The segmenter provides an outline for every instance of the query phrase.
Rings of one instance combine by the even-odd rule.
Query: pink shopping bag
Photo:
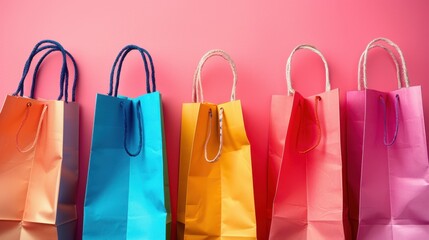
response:
[[[310,45],[300,45],[294,49],[288,59],[286,68],[287,72],[288,96],[273,96],[271,110],[271,120],[269,142],[269,175],[272,179],[268,183],[276,187],[273,199],[273,209],[269,240],[305,239],[313,240],[322,239],[345,239],[345,222],[343,192],[343,176],[341,151],[340,130],[339,91],[330,89],[329,75],[327,63],[320,51]],[[326,91],[315,96],[305,97],[294,91],[291,85],[290,72],[291,58],[298,49],[308,49],[318,54],[323,60],[326,70]]]
[[[358,239],[373,239],[382,240],[405,239],[429,239],[429,211],[426,205],[429,201],[429,170],[421,90],[420,86],[409,87],[406,65],[401,51],[397,45],[388,39],[378,38],[369,43],[363,54],[362,69],[364,90],[347,92],[347,123],[348,175],[350,187],[351,217],[353,224],[354,236]],[[401,61],[402,75],[405,87],[401,87],[401,83],[399,78],[399,89],[391,92],[383,92],[367,89],[366,66],[366,60],[369,49],[380,43],[392,46],[398,53]],[[361,79],[359,75],[359,89]]]

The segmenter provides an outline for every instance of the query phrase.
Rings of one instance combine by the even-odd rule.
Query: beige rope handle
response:
[[[401,60],[402,66],[402,80],[404,81],[405,87],[409,87],[409,84],[408,73],[405,60],[402,52],[398,45],[396,44],[392,41],[386,38],[381,38],[381,37],[373,40],[368,44],[363,54],[363,64],[362,68],[363,72],[363,83],[364,89],[367,89],[367,73],[366,68],[367,58],[368,52],[372,45],[374,45],[378,42],[383,42],[388,44],[394,48],[397,52]],[[358,84],[358,88],[360,89],[360,84]]]
[[[211,109],[209,109],[209,124],[207,132],[208,132],[207,135],[204,147],[205,160],[210,163],[212,163],[216,161],[220,158],[222,150],[223,142],[223,108],[220,108],[219,111],[219,117],[218,121],[219,125],[219,146],[218,151],[214,158],[210,159],[208,157],[207,148],[211,134],[212,120],[212,118],[213,114]]]
[[[19,152],[24,153],[28,152],[34,148],[36,144],[39,137],[40,132],[43,120],[44,120],[47,109],[47,105],[44,105],[41,115],[39,119],[38,125],[35,137],[32,143],[28,148],[24,149],[22,149],[19,145],[19,136],[22,129],[28,117],[30,107],[32,106],[31,102],[28,102],[27,105],[26,114],[17,132],[16,137],[16,146]]]
[[[392,59],[395,65],[396,69],[397,78],[398,82],[398,88],[402,88],[401,75],[401,69],[398,61],[394,53],[388,48],[382,45],[376,44],[375,45],[371,45],[370,49],[377,47],[379,47],[383,49],[388,52]],[[362,68],[362,62],[364,54],[364,52],[363,52],[360,57],[359,61],[358,70],[358,90],[361,90],[362,87],[361,84],[363,80],[361,72]]]
[[[204,100],[203,95],[203,91],[201,81],[201,72],[204,65],[207,60],[211,57],[215,56],[219,56],[227,60],[231,68],[233,75],[233,83],[231,97],[231,101],[235,101],[235,96],[237,81],[237,76],[236,67],[234,62],[231,58],[225,51],[219,49],[215,49],[209,51],[201,58],[194,74],[194,80],[193,85],[192,98],[194,102],[203,102]]]
[[[325,70],[325,76],[326,82],[325,87],[325,91],[330,91],[331,89],[330,82],[328,65],[326,60],[322,53],[316,48],[314,46],[306,44],[302,44],[295,47],[290,54],[287,60],[286,67],[286,78],[288,93],[289,96],[294,94],[296,92],[295,91],[292,86],[291,77],[291,63],[292,57],[296,51],[300,50],[301,49],[307,49],[319,55],[322,60],[324,64]]]

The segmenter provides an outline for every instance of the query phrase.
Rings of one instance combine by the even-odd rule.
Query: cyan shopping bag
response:
[[[429,166],[421,90],[421,86],[409,86],[408,75],[406,65],[402,52],[397,45],[387,38],[377,38],[370,42],[365,49],[359,70],[363,72],[363,77],[358,77],[360,89],[361,80],[365,89],[361,91],[351,91],[347,93],[347,140],[349,169],[350,197],[353,201],[351,218],[354,219],[354,234],[357,239],[368,240],[429,239],[429,210],[427,206],[429,201]],[[380,43],[395,50],[400,57],[401,65],[396,67],[402,71],[402,78],[399,73],[399,90],[384,92],[373,90],[367,88],[366,66],[368,52],[370,48]]]
[[[151,57],[147,51],[135,45],[129,45],[122,49],[114,62],[110,78],[110,90],[108,95],[97,94],[93,134],[84,207],[83,239],[169,239],[170,227],[169,193],[167,167],[163,126],[163,119],[161,99],[160,93],[156,91],[154,66]],[[117,97],[119,78],[123,61],[128,53],[133,50],[138,50],[144,60],[146,75],[147,93],[136,98]],[[113,88],[116,66],[118,66],[116,76],[116,83]],[[150,89],[149,74],[151,77],[152,89]]]
[[[79,107],[75,100],[75,92],[77,84],[77,67],[72,55],[68,52],[57,42],[50,40],[44,40],[37,43],[25,65],[22,78],[15,93],[7,97],[0,115],[0,188],[2,192],[0,196],[0,239],[10,240],[25,239],[37,240],[48,239],[74,239],[75,229],[77,220],[76,205],[76,193],[78,176],[79,118]],[[59,80],[60,94],[57,100],[48,100],[35,97],[35,88],[38,79],[37,73],[42,63],[46,57],[55,51],[62,52],[62,66]],[[24,97],[24,82],[32,61],[38,53],[44,53],[35,67],[30,97]],[[74,66],[74,81],[72,89],[72,101],[68,97],[68,83],[69,73],[67,65],[67,55],[71,60]]]

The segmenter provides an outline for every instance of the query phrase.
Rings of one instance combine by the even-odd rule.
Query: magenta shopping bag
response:
[[[352,91],[347,93],[347,133],[349,193],[353,234],[358,239],[373,240],[414,239],[429,239],[429,210],[427,206],[429,202],[429,169],[421,90],[420,86],[409,87],[406,65],[401,51],[397,45],[388,39],[379,38],[370,42],[363,54],[362,63],[363,80],[364,90],[360,91]],[[383,92],[367,89],[366,68],[366,60],[369,49],[381,43],[393,47],[399,55],[402,64],[397,68],[401,70],[405,87],[402,87],[399,74],[399,89],[391,92]],[[359,73],[359,89],[361,79]]]

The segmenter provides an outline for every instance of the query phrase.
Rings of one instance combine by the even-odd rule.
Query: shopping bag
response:
[[[288,96],[272,96],[269,144],[269,165],[273,175],[277,175],[276,189],[273,199],[273,205],[272,218],[269,239],[295,239],[342,239],[346,238],[345,227],[345,220],[343,194],[343,171],[341,151],[339,98],[339,89],[331,90],[327,62],[319,50],[309,45],[299,45],[292,52],[287,60],[286,73],[288,92]],[[292,88],[290,73],[291,60],[294,53],[301,49],[308,49],[319,55],[322,59],[326,70],[326,88],[324,93],[317,94],[316,96],[304,97]]]
[[[156,90],[154,66],[151,56],[146,50],[134,45],[128,45],[122,49],[114,62],[110,78],[110,90],[108,95],[97,94],[93,134],[84,207],[83,239],[169,239],[171,218],[169,204],[169,191],[167,162],[165,148],[161,94]],[[137,50],[143,58],[146,74],[147,93],[136,98],[118,97],[119,79],[123,62],[128,53],[133,50]],[[113,86],[114,77],[117,83]]]
[[[77,84],[77,73],[76,63],[71,54],[64,49],[59,43],[51,40],[43,40],[36,45],[25,65],[23,75],[16,92],[7,97],[0,115],[0,188],[4,192],[0,197],[0,239],[74,239],[77,218],[76,209],[76,193],[78,174],[78,152],[79,112],[78,105],[75,101],[75,92]],[[34,90],[36,85],[37,72],[43,61],[48,55],[56,51],[61,52],[63,61],[60,79],[60,95],[57,100],[46,100],[35,98]],[[41,52],[45,52],[35,68],[30,97],[23,97],[24,89],[24,81],[34,57]],[[67,55],[71,60],[75,69],[71,103],[68,98],[68,81],[69,73],[66,60]]]
[[[406,65],[402,52],[397,45],[387,38],[377,38],[369,43],[363,54],[362,66],[358,70],[363,72],[363,78],[359,77],[359,88],[363,80],[364,91],[352,91],[347,93],[347,134],[349,165],[349,179],[352,195],[355,199],[355,208],[351,218],[358,216],[354,234],[359,239],[429,239],[429,211],[426,206],[429,199],[429,176],[425,126],[423,114],[421,87],[417,86],[410,87]],[[399,56],[401,63],[397,68],[403,73],[398,75],[399,89],[391,92],[381,92],[367,88],[366,66],[368,51],[375,45],[381,43],[393,48]],[[402,87],[401,79],[404,83],[405,87]]]
[[[250,145],[246,135],[240,101],[235,99],[235,90],[237,81],[235,65],[229,55],[221,50],[211,50],[203,56],[194,75],[193,98],[193,103],[183,103],[182,114],[180,160],[178,211],[178,239],[256,239],[256,224],[253,187],[251,158]],[[201,82],[201,71],[206,60],[213,56],[220,56],[229,62],[234,75],[233,88],[230,101],[222,104],[216,104],[204,102]]]
[[[365,98],[365,91],[351,91],[347,93],[347,121],[347,135],[352,137],[347,137],[347,150],[348,186],[349,214],[353,239],[356,239],[357,235],[359,218],[359,202],[361,178],[363,133],[364,126]],[[369,49],[376,48],[380,48],[386,51],[390,56],[397,70],[398,88],[402,88],[401,75],[401,70],[397,58],[393,52],[386,46],[375,43],[369,47]],[[360,56],[359,63],[358,79],[362,79],[361,78],[361,72],[363,57],[365,53],[364,51]],[[358,85],[358,89],[361,90],[361,82],[359,80]]]

